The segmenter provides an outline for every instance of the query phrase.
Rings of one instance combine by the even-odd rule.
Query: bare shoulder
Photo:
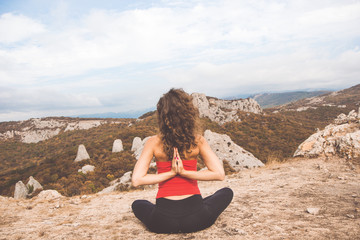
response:
[[[158,145],[161,141],[161,139],[159,135],[153,135],[155,136],[151,136],[146,142],[146,144],[151,145]]]
[[[196,142],[199,147],[203,146],[202,145],[207,143],[206,138],[205,140],[204,136],[201,135],[197,135],[196,138]]]

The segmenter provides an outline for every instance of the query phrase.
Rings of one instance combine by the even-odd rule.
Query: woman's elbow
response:
[[[135,178],[132,178],[131,182],[133,187],[137,187],[140,186],[139,180]]]
[[[219,175],[218,180],[223,181],[225,178],[225,174],[226,173],[223,172],[219,173]]]

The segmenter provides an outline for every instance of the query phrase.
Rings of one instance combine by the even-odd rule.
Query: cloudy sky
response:
[[[260,0],[256,1],[230,0],[157,1],[113,0],[0,0],[0,121],[21,120],[33,117],[56,116],[69,116],[80,114],[139,110],[154,107],[159,97],[172,87],[180,87],[189,92],[201,92],[210,96],[221,97],[267,92],[321,89],[344,89],[360,83],[360,1],[352,0]]]

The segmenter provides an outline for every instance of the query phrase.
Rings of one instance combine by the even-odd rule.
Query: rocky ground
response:
[[[120,192],[105,194],[98,194],[50,200],[35,198],[28,200],[17,200],[10,198],[0,197],[0,239],[117,239],[318,239],[360,239],[360,166],[342,159],[334,158],[328,159],[319,158],[315,159],[294,159],[288,162],[280,164],[272,164],[256,169],[249,169],[227,177],[224,182],[203,182],[199,184],[202,194],[206,196],[225,186],[231,187],[235,194],[233,201],[212,227],[199,232],[187,234],[156,234],[148,232],[144,227],[133,215],[130,208],[131,203],[136,199],[147,199],[154,202],[156,188],[126,192]]]

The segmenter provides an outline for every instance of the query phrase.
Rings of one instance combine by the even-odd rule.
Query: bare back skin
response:
[[[154,156],[156,160],[157,161],[162,162],[171,161],[165,153],[163,149],[163,145],[159,135],[155,135],[154,137],[153,135],[154,145]],[[198,145],[187,152],[184,152],[185,159],[182,160],[190,160],[197,159],[198,156],[200,151]],[[189,194],[187,195],[169,196],[164,198],[166,198],[172,200],[180,200],[191,196],[194,194]],[[197,140],[200,140],[199,136]]]
[[[222,164],[216,155],[211,149],[205,138],[202,136],[198,135],[196,140],[197,146],[183,153],[184,158],[180,162],[180,166],[174,166],[175,161],[167,156],[163,149],[163,144],[159,135],[155,135],[148,139],[140,156],[139,159],[135,165],[132,177],[132,183],[134,187],[142,185],[156,184],[176,176],[178,174],[183,177],[191,179],[204,181],[217,180],[223,180],[225,176],[224,170]],[[151,160],[155,156],[156,161],[163,162],[172,161],[172,170],[168,172],[157,174],[149,174],[147,173]],[[207,168],[206,170],[198,171],[188,171],[183,168],[182,163],[183,160],[192,160],[197,159],[198,156],[201,156]],[[173,200],[178,200],[186,198],[193,195],[181,195],[169,196],[165,198]],[[178,173],[173,169],[180,167],[180,171]]]

